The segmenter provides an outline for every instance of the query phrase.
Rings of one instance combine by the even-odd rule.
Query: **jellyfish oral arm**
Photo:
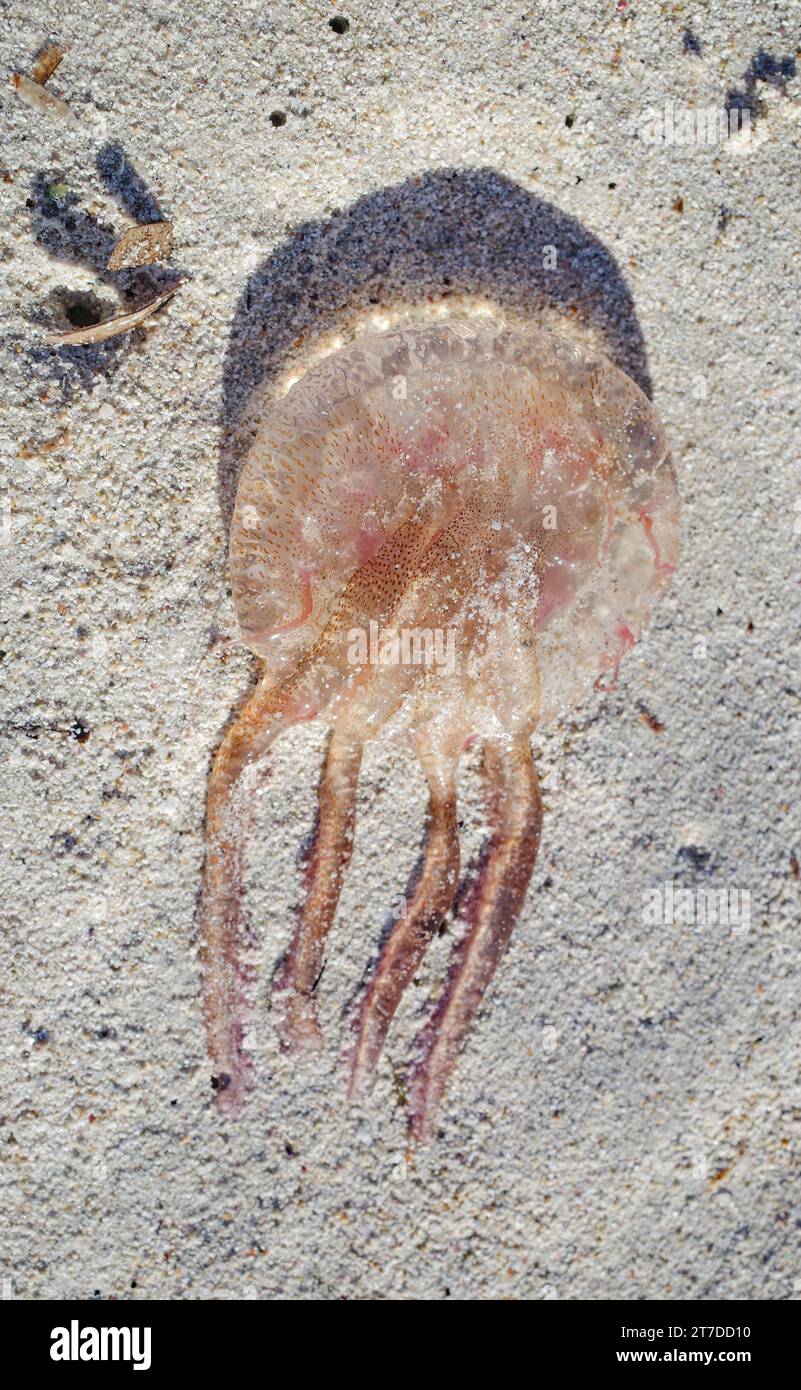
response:
[[[410,1125],[415,1138],[424,1144],[433,1137],[437,1111],[452,1071],[485,992],[504,953],[523,903],[539,847],[542,815],[538,779],[533,765],[527,733],[520,733],[509,741],[489,740],[485,742],[484,763],[491,833],[483,864],[473,889],[468,909],[469,930],[456,950],[447,985],[421,1038],[421,1048],[410,1090]]]
[[[455,759],[449,760],[443,771],[430,753],[421,757],[429,785],[429,802],[425,849],[421,870],[410,903],[403,902],[403,910],[384,944],[361,1004],[355,1023],[356,1039],[350,1058],[349,1094],[352,1099],[367,1094],[371,1089],[388,1030],[401,998],[418,967],[432,938],[452,904],[458,883],[460,859],[456,808]]]
[[[317,1049],[322,1040],[315,1010],[314,992],[323,968],[325,946],[334,918],[344,876],[352,854],[357,788],[363,745],[358,735],[346,724],[336,724],[330,736],[319,794],[319,819],[307,871],[306,898],[297,923],[290,949],[277,977],[273,996],[282,1050],[288,1053]]]
[[[213,760],[207,791],[205,836],[206,848],[199,911],[199,953],[201,965],[201,992],[214,1085],[222,1111],[239,1114],[251,1085],[251,1066],[243,1044],[254,973],[247,961],[251,940],[242,905],[244,847],[252,824],[254,804],[252,781],[254,774],[265,775],[258,765],[278,735],[292,722],[314,715],[314,708],[273,688],[266,679],[261,681],[227,730]]]

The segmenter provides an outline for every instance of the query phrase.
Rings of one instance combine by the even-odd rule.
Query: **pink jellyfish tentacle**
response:
[[[413,1070],[410,1092],[410,1130],[419,1143],[429,1142],[434,1136],[436,1114],[458,1056],[486,990],[505,951],[523,903],[538,851],[542,816],[540,794],[527,733],[517,733],[510,741],[488,740],[484,747],[485,773],[493,829],[480,875],[475,885],[468,908],[469,931],[456,950],[445,990],[420,1038],[420,1056]]]
[[[418,753],[428,782],[429,798],[424,856],[421,871],[410,902],[406,904],[383,946],[355,1019],[356,1040],[350,1052],[349,1098],[353,1099],[367,1095],[373,1087],[376,1069],[390,1025],[403,994],[419,966],[432,938],[452,904],[458,883],[460,860],[456,803],[456,758],[435,754],[427,740],[419,740]]]
[[[616,690],[618,682],[621,663],[625,655],[636,643],[636,636],[625,622],[620,622],[615,625],[614,632],[616,646],[613,654],[604,654],[602,661],[602,669],[594,683],[594,689],[604,693],[611,693]],[[605,678],[606,674],[611,668],[612,674],[611,678],[606,682]]]
[[[273,996],[282,1051],[289,1053],[314,1051],[322,1045],[322,1036],[317,1022],[314,992],[323,968],[325,946],[333,923],[344,877],[352,854],[358,783],[364,742],[345,721],[341,720],[334,725],[329,739],[319,791],[319,815],[317,829],[307,869],[305,902],[297,921],[290,948],[276,978]]]
[[[670,577],[675,571],[676,567],[675,563],[663,561],[660,548],[654,533],[654,518],[648,511],[642,510],[639,514],[639,519],[654,558],[654,566],[656,573]]]
[[[297,720],[313,717],[316,711],[292,688],[273,688],[263,679],[226,732],[214,758],[209,779],[206,806],[206,849],[199,912],[199,949],[202,977],[202,998],[209,1053],[214,1070],[213,1081],[221,1110],[231,1114],[239,1114],[250,1088],[250,1061],[243,1049],[246,1019],[250,1008],[252,972],[245,959],[251,936],[242,909],[243,848],[253,816],[253,801],[246,775],[262,759],[279,733]]]

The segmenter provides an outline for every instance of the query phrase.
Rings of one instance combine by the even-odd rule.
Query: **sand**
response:
[[[33,1],[3,7],[2,69],[25,72],[49,35],[71,45],[49,86],[77,115],[69,124],[3,93],[0,444],[2,451],[2,970],[0,1274],[4,1298],[791,1299],[800,1292],[799,617],[801,549],[798,339],[801,29],[796,5],[508,4],[200,4]],[[402,1071],[427,1004],[440,987],[459,924],[450,921],[398,1016],[372,1100],[347,1106],[339,1063],[348,1006],[419,851],[425,804],[420,772],[381,745],[369,749],[362,780],[356,847],[318,994],[328,1052],[304,1070],[281,1057],[269,1013],[271,974],[289,939],[312,821],[324,730],[298,729],[279,744],[249,853],[247,898],[263,970],[250,1038],[259,1084],[251,1107],[236,1125],[215,1111],[200,1011],[195,913],[202,857],[203,796],[211,752],[255,670],[237,635],[226,571],[227,512],[257,388],[262,407],[316,356],[383,315],[482,302],[596,339],[649,390],[671,438],[683,503],[681,568],[650,632],[624,663],[616,690],[596,693],[534,740],[547,803],[541,852],[521,919],[457,1070],[432,1147],[408,1149]],[[94,347],[53,349],[44,335],[82,307],[105,315],[131,306],[125,290],[162,289],[177,268],[187,281],[150,327]],[[664,887],[736,891],[741,916],[735,925],[653,924],[644,909]],[[750,131],[709,145],[652,142],[654,114],[726,108],[748,106]],[[109,274],[107,254],[128,225],[161,216],[175,223],[173,267]],[[485,830],[475,749],[461,767],[464,866],[474,866]]]

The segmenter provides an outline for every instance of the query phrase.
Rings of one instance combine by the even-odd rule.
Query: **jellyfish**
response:
[[[260,781],[269,773],[269,751],[283,732],[300,721],[325,720],[329,733],[319,790],[319,816],[291,944],[275,978],[273,999],[282,1050],[296,1056],[322,1045],[315,994],[354,839],[356,797],[363,749],[368,739],[389,738],[419,760],[429,790],[425,841],[416,885],[381,946],[353,1013],[346,1053],[350,1097],[368,1095],[399,1002],[454,902],[461,875],[455,778],[461,753],[480,739],[489,838],[464,909],[465,924],[445,984],[418,1038],[407,1090],[410,1133],[420,1143],[431,1140],[450,1076],[522,908],[538,850],[543,812],[530,744],[533,732],[566,710],[602,679],[614,679],[621,659],[642,633],[676,566],[678,506],[675,476],[663,427],[642,390],[603,355],[532,325],[514,326],[487,315],[412,324],[364,336],[314,365],[262,419],[241,474],[230,533],[231,582],[243,641],[262,662],[261,675],[214,755],[208,783],[199,930],[203,1007],[217,1103],[227,1115],[239,1114],[255,1082],[246,1038],[254,987],[253,936],[243,907],[243,856]]]

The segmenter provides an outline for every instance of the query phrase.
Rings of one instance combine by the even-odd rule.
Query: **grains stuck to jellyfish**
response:
[[[297,721],[322,718],[332,730],[321,783],[318,831],[307,874],[306,896],[274,996],[282,1048],[291,1054],[321,1045],[316,1000],[326,945],[352,847],[357,785],[364,742],[379,735],[394,739],[420,760],[430,790],[426,844],[417,887],[382,947],[354,1016],[348,1063],[350,1095],[369,1092],[397,1004],[455,897],[460,872],[455,770],[462,751],[476,736],[483,741],[489,839],[477,881],[467,896],[467,924],[442,995],[421,1035],[408,1086],[410,1128],[419,1141],[428,1140],[460,1050],[522,907],[539,844],[542,807],[529,742],[533,730],[569,707],[618,664],[641,634],[676,565],[678,501],[664,430],[640,388],[607,360],[535,328],[519,329],[480,318],[447,320],[369,336],[323,360],[291,388],[261,426],[242,473],[231,529],[231,573],[243,640],[265,662],[262,678],[215,754],[208,787],[200,937],[205,1020],[219,1106],[238,1113],[254,1083],[244,1038],[254,980],[248,960],[251,938],[243,909],[243,850],[253,810],[254,781],[276,737]]]

